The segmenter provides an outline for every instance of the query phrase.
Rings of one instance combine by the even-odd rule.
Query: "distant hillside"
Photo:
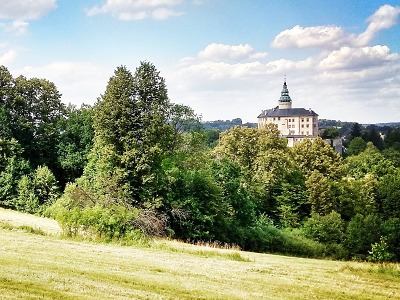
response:
[[[225,120],[207,121],[202,123],[204,127],[204,129],[215,129],[220,131],[224,131],[229,129],[232,127],[237,126],[256,127],[257,127],[257,123],[252,123],[246,122],[248,123],[243,123],[241,118],[237,118],[235,119],[229,120]]]
[[[232,127],[236,126],[257,127],[257,123],[250,123],[252,122],[243,123],[242,118],[236,118],[231,120],[219,120],[202,122],[204,129],[213,129],[223,131],[230,129]],[[339,120],[319,119],[319,128],[324,128],[333,127],[340,128],[341,136],[349,133],[352,125],[356,122],[344,122]],[[390,122],[386,123],[380,123],[372,124],[374,123],[366,124],[362,124],[363,127],[367,127],[373,125],[380,127],[400,127],[400,122]]]

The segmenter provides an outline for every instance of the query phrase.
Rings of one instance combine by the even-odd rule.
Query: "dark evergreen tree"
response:
[[[358,123],[357,122],[353,124],[350,131],[350,136],[348,140],[350,141],[355,138],[357,137],[361,137],[362,135],[362,126]]]

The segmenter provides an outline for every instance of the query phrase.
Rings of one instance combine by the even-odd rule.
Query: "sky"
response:
[[[312,108],[323,119],[368,123],[400,122],[400,1],[358,0],[268,0],[46,0],[0,0],[0,65],[4,65],[15,76],[44,78],[54,83],[62,95],[62,102],[79,106],[83,103],[93,105],[105,90],[109,79],[117,67],[123,65],[134,72],[142,60],[153,63],[166,82],[171,102],[190,106],[205,121],[240,118],[245,122],[256,122],[261,111],[277,106],[285,76],[294,107]]]

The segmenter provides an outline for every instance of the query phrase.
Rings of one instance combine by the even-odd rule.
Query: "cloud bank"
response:
[[[28,32],[29,24],[25,21],[30,20],[35,20],[40,18],[46,15],[47,13],[56,8],[56,0],[15,0],[9,1],[1,1],[0,10],[0,19],[11,20],[13,21],[9,23],[2,23],[2,27],[4,28],[7,33],[11,33],[17,35],[23,35]]]
[[[92,16],[100,14],[109,14],[113,17],[124,21],[141,20],[149,18],[159,20],[163,20],[185,14],[176,8],[185,1],[181,0],[108,0],[102,5],[98,6],[94,6],[87,10],[87,15]]]

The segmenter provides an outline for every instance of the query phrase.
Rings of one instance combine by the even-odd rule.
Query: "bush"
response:
[[[398,218],[390,218],[390,219],[384,222],[382,226],[383,235],[386,237],[386,242],[388,246],[388,250],[389,252],[394,254],[393,260],[400,261],[400,219]]]
[[[59,195],[57,183],[55,177],[51,171],[46,165],[42,167],[38,167],[32,177],[26,175],[22,176],[18,183],[18,195],[14,201],[14,207],[18,210],[34,214],[35,213],[40,213],[44,211],[44,207],[49,206],[54,202],[55,202]]]
[[[346,238],[344,244],[350,255],[358,259],[366,259],[368,252],[371,248],[371,245],[379,241],[381,236],[381,222],[380,218],[376,215],[371,214],[364,216],[360,214],[356,214],[349,223],[346,232]]]
[[[393,254],[389,252],[389,248],[385,237],[381,237],[379,242],[376,243],[371,246],[372,248],[370,252],[369,250],[369,260],[374,261],[372,262],[377,262],[381,263],[391,261],[394,255]]]
[[[287,229],[281,230],[275,227],[272,222],[268,222],[264,217],[253,227],[247,228],[244,235],[245,237],[244,245],[241,245],[244,250],[260,252],[280,253],[282,254],[309,257],[323,257],[327,255],[327,250],[324,245],[316,241],[314,241],[305,237],[297,230],[293,230]]]
[[[118,203],[118,201],[110,200],[105,196],[101,197],[97,197],[84,187],[81,187],[74,184],[68,184],[62,197],[47,210],[46,214],[57,220],[62,228],[65,235],[73,237],[79,236],[91,239],[99,239],[105,241],[117,240],[126,242],[142,240],[149,235],[160,235],[164,233],[166,221],[154,211],[137,209],[131,206],[125,206]]]
[[[319,242],[324,243],[339,243],[343,240],[344,236],[344,230],[345,224],[340,215],[337,212],[333,211],[330,214],[323,216],[317,214],[313,214],[305,223],[303,228],[305,233],[305,236]]]

